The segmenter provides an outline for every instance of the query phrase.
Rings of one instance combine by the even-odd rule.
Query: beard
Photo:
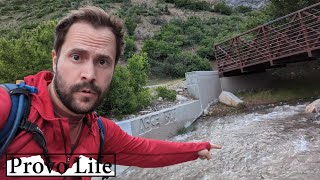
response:
[[[54,88],[58,96],[58,97],[64,105],[66,107],[71,111],[77,114],[86,114],[94,111],[101,103],[102,102],[105,95],[108,91],[110,84],[104,91],[92,82],[85,82],[77,84],[72,85],[68,87],[67,84],[60,75],[56,69],[55,78],[54,76],[53,82],[54,84]],[[78,100],[86,104],[86,106],[82,106],[78,103],[74,96],[75,93],[80,92],[83,88],[88,89],[89,89],[91,93],[95,93],[97,99],[93,102],[91,98],[86,97],[82,97]]]

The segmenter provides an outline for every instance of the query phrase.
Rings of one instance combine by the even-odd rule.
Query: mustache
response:
[[[72,93],[81,91],[81,89],[88,89],[93,92],[100,96],[102,94],[102,90],[99,87],[92,83],[86,82],[83,83],[74,85],[70,88],[70,90]]]

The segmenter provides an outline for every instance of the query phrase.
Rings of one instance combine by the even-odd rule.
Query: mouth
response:
[[[90,94],[96,94],[96,92],[90,89],[83,89],[79,92]]]

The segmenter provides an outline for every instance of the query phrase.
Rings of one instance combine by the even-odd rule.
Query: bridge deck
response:
[[[320,56],[320,3],[318,3],[290,14],[253,29],[214,46],[215,50],[215,55],[217,62],[220,77],[227,76],[232,76],[262,71],[269,68],[284,66],[288,63],[310,60]]]

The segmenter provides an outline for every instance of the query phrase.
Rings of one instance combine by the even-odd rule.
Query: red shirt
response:
[[[49,154],[55,153],[64,154],[57,156],[50,156],[52,161],[58,163],[70,160],[70,168],[80,153],[81,154],[95,153],[87,156],[96,159],[99,151],[100,137],[96,114],[92,113],[86,115],[86,121],[80,135],[78,143],[72,155],[70,157],[71,149],[71,144],[69,132],[69,124],[67,118],[58,118],[54,116],[53,106],[48,93],[47,85],[50,84],[53,76],[51,72],[43,71],[35,75],[29,76],[24,78],[26,84],[37,87],[39,92],[32,95],[32,103],[29,116],[29,121],[36,123],[44,133],[47,143]],[[166,166],[197,159],[198,157],[197,152],[204,149],[210,149],[210,145],[208,142],[186,143],[171,142],[130,136],[112,121],[104,118],[102,118],[106,131],[105,144],[103,150],[103,154],[112,153],[116,154],[116,164],[130,166],[147,167],[149,168]],[[26,157],[21,154],[42,154],[42,150],[32,138],[30,133],[23,131],[17,135],[7,149],[7,153],[14,153],[16,157]],[[11,105],[8,94],[4,89],[0,88],[0,128],[3,127],[8,116]],[[0,179],[5,178],[6,168],[5,156],[2,156],[0,162]],[[106,156],[101,160],[104,162],[113,162],[110,156]]]

